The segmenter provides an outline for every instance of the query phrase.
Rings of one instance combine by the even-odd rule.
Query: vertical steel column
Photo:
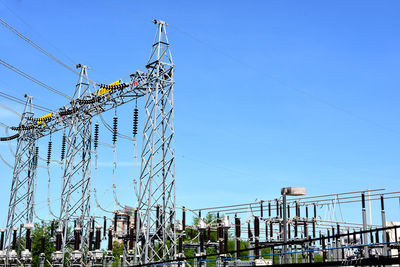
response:
[[[62,179],[62,183],[60,207],[59,220],[64,230],[62,237],[62,251],[63,253],[69,238],[68,233],[68,227],[70,222],[75,218],[77,227],[81,228],[82,240],[79,246],[83,249],[87,249],[89,242],[89,231],[90,225],[89,221],[90,215],[90,200],[91,192],[90,188],[91,174],[91,145],[92,141],[91,136],[91,116],[81,112],[73,113],[72,124],[67,126],[68,127],[66,139],[66,152],[64,162],[64,169]],[[87,71],[88,67],[78,63],[77,68],[80,68],[80,75],[73,97],[79,98],[90,94],[90,87],[88,83],[88,75]],[[78,109],[82,108],[87,104],[82,104],[74,101],[71,104],[73,109]]]
[[[150,58],[146,67],[147,71],[145,114],[145,120],[143,128],[143,145],[141,157],[141,164],[140,183],[138,195],[138,208],[143,217],[144,231],[144,242],[142,246],[134,251],[139,255],[139,264],[170,259],[176,256],[176,229],[168,227],[166,218],[168,217],[166,213],[169,208],[175,209],[175,163],[174,140],[174,103],[173,88],[174,82],[173,78],[174,66],[166,31],[167,24],[163,21],[155,20],[153,21],[157,26],[157,31]],[[156,252],[152,245],[154,240],[159,240],[159,249],[161,253],[159,260],[155,258]],[[158,204],[160,208],[160,216],[158,220],[155,211]]]
[[[26,127],[25,125],[33,119],[32,106],[32,97],[25,95],[27,99],[23,113],[19,125],[15,130],[18,130],[19,137],[18,137],[17,142],[11,187],[5,236],[5,247],[9,250],[13,227],[26,223],[31,223],[33,220],[34,196],[37,163],[38,159],[38,151],[36,145],[36,138],[33,125],[32,127]]]
[[[385,216],[384,201],[384,196],[382,195],[380,196],[381,204],[381,212],[382,224],[382,228],[386,228],[386,220]],[[382,239],[384,244],[383,249],[383,254],[384,256],[388,256],[388,247],[387,243],[388,241],[386,235],[386,230],[383,230],[382,233]],[[397,229],[394,230],[397,231]]]
[[[362,208],[362,213],[363,227],[363,231],[366,231],[367,229],[367,222],[366,213],[365,198],[365,194],[363,193],[361,194]],[[366,232],[364,232],[363,237],[363,243],[365,246],[363,247],[364,253],[364,255],[367,259],[369,256],[369,249],[367,245],[368,243],[368,236]]]
[[[282,196],[283,200],[283,239],[283,264],[287,264],[288,263],[287,258],[287,237],[288,239],[287,230],[287,212],[286,208],[287,204],[286,196],[286,192],[283,192]]]

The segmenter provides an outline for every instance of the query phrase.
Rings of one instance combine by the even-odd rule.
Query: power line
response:
[[[385,130],[396,134],[400,134],[398,131],[388,127],[384,125],[369,119],[370,118],[363,117],[332,102],[298,87],[290,85],[285,81],[279,78],[273,76],[268,73],[264,72],[250,64],[236,57],[217,47],[212,45],[207,42],[200,39],[192,34],[173,25],[170,25],[170,27],[192,39],[204,46],[208,47],[224,56],[229,58],[233,61],[247,68],[257,72],[287,89],[296,92],[324,105],[341,112],[357,120],[362,121],[365,123],[373,124],[375,126]]]
[[[9,100],[19,104],[25,105],[26,103],[27,102],[23,100],[15,97],[6,93],[0,91],[0,97],[2,97]],[[41,111],[45,112],[49,112],[52,110],[47,108],[36,104],[32,104],[33,107]]]
[[[6,67],[20,75],[43,87],[47,89],[52,92],[64,97],[70,100],[72,100],[72,98],[58,90],[38,80],[22,71],[15,67],[0,59],[0,64],[1,64]]]
[[[64,52],[58,48],[53,44],[39,32],[33,27],[23,19],[14,11],[8,6],[6,5],[4,1],[0,0],[0,3],[7,9],[17,18],[24,24],[28,27],[40,37],[44,40],[52,47],[60,53],[64,55],[66,59],[70,61],[72,65],[75,65],[77,61],[75,60],[74,60]]]
[[[20,117],[22,117],[22,115],[13,109],[4,104],[0,102],[0,106],[5,109],[15,114]]]
[[[0,23],[19,37],[28,43],[39,51],[52,59],[62,66],[79,76],[80,76],[80,72],[77,71],[73,68],[69,66],[53,55],[42,48],[37,44],[21,33],[13,27],[0,18]],[[97,83],[93,81],[88,78],[85,77],[83,78],[87,80],[93,84],[96,85]]]
[[[17,30],[0,18],[0,23],[4,26],[10,30],[19,37],[28,43],[39,51],[52,59],[62,66],[66,68],[72,72],[78,75],[80,75],[80,73],[75,70],[71,67],[66,64],[59,59],[54,56],[53,55],[42,48],[27,37],[25,36]]]

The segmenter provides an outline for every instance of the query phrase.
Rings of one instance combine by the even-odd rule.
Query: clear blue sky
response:
[[[400,77],[400,20],[398,13],[400,6],[398,1],[103,1],[0,1],[0,17],[68,64],[79,63],[90,65],[90,78],[103,83],[111,82],[145,66],[148,58],[155,31],[151,20],[155,18],[166,20],[169,24],[168,31],[176,69],[175,81],[176,179],[177,203],[194,208],[226,204],[231,204],[278,197],[282,186],[306,186],[309,195],[360,190],[370,188],[385,188],[399,191],[400,156],[399,93]],[[76,81],[75,76],[35,50],[5,28],[0,26],[0,58],[63,92],[72,94]],[[62,106],[66,100],[43,89],[0,66],[0,86],[2,91],[21,97],[26,93],[35,96],[34,103],[52,108]],[[3,184],[0,190],[1,222],[6,218],[12,172],[1,162]],[[119,150],[119,161],[127,163],[119,168],[118,182],[122,188],[131,181],[130,149],[122,146]],[[112,184],[110,162],[102,160],[104,169],[99,176],[101,189],[106,190]],[[132,105],[120,111],[121,125],[131,125]],[[47,174],[40,170],[39,182],[44,190],[38,194],[42,199],[47,193]],[[0,121],[10,124],[16,123],[17,117],[1,109]],[[121,199],[134,206],[130,189]],[[399,218],[399,205],[393,202],[393,212],[387,215]],[[8,148],[2,143],[0,152],[11,159]],[[46,139],[41,148],[42,157],[46,155]],[[127,134],[131,133],[131,126],[120,129]],[[113,158],[109,152],[103,159]],[[21,112],[22,106],[13,106]]]

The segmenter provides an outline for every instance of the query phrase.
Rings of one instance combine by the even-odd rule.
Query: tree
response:
[[[113,242],[112,251],[114,258],[113,266],[118,266],[118,264],[120,260],[120,256],[123,255],[123,244],[117,240],[114,240]]]
[[[51,262],[51,255],[55,250],[55,242],[52,240],[50,235],[51,231],[51,225],[46,223],[42,222],[42,224],[36,223],[32,233],[32,266],[39,266],[39,262],[40,260],[39,258],[42,251],[42,237],[44,236],[45,240],[44,249],[45,256],[47,261],[46,261],[45,266],[51,266],[46,262],[48,261]]]

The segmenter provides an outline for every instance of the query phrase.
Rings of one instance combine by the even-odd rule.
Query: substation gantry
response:
[[[64,250],[74,237],[69,233],[68,228],[74,222],[82,237],[79,246],[79,251],[85,251],[89,244],[91,205],[91,163],[93,151],[92,119],[98,115],[142,97],[145,99],[144,109],[145,113],[141,157],[140,183],[137,195],[138,203],[132,231],[135,236],[135,260],[137,264],[172,259],[176,253],[175,222],[175,164],[174,141],[174,100],[173,96],[174,78],[174,65],[171,54],[166,28],[167,24],[163,21],[154,20],[157,30],[149,61],[144,70],[132,73],[127,81],[120,80],[108,85],[98,84],[88,79],[87,66],[78,64],[80,75],[73,96],[68,104],[44,116],[36,118],[32,112],[32,98],[28,96],[24,112],[19,125],[11,128],[16,134],[0,139],[2,141],[16,140],[17,142],[5,237],[5,245],[9,248],[7,254],[11,253],[11,241],[15,232],[14,228],[23,224],[32,223],[34,219],[34,207],[38,160],[38,140],[59,131],[64,131],[62,143],[62,162],[63,166],[62,187],[60,198],[60,209],[56,219],[58,223],[58,255],[61,265],[64,260]],[[81,257],[72,253],[72,257]]]

